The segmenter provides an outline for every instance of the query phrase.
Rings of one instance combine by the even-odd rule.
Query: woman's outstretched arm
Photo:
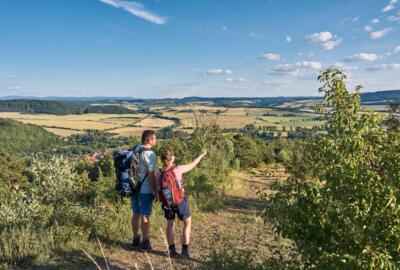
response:
[[[205,150],[204,152],[192,161],[191,163],[183,165],[178,166],[178,167],[182,174],[191,171],[201,160],[207,153]]]

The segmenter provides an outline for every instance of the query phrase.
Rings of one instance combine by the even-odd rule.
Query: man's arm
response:
[[[151,171],[150,173],[149,171],[149,177],[151,185],[152,191],[153,193],[158,191],[158,184],[156,180],[156,175],[155,171]]]
[[[153,193],[154,199],[154,201],[158,201],[158,190],[159,190],[158,186],[158,182],[156,178],[156,174],[155,171],[151,171],[150,173],[149,171],[149,179],[151,184],[151,188]]]

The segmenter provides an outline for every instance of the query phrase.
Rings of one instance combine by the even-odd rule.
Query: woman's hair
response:
[[[166,168],[168,164],[172,159],[174,155],[174,153],[172,149],[170,148],[168,148],[164,150],[161,154],[161,160],[163,163],[163,167],[162,169],[164,170],[168,168]]]

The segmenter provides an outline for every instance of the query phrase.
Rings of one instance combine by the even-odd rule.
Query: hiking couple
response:
[[[134,149],[134,152],[139,153],[139,166],[138,175],[141,182],[140,190],[135,195],[131,196],[132,217],[131,222],[133,233],[133,248],[138,249],[148,250],[152,249],[149,238],[150,222],[150,217],[152,212],[153,202],[161,202],[164,215],[167,220],[167,227],[166,232],[169,249],[169,255],[174,256],[178,255],[175,247],[174,234],[174,223],[176,215],[183,222],[182,239],[182,250],[181,255],[185,257],[189,257],[189,246],[191,226],[191,215],[189,203],[184,191],[182,175],[192,170],[207,153],[203,153],[190,163],[185,165],[174,165],[175,157],[172,149],[166,149],[161,153],[162,168],[157,169],[157,163],[156,154],[151,150],[156,144],[156,133],[152,130],[146,130],[142,133],[141,144]],[[139,226],[142,234],[142,239],[139,233]]]

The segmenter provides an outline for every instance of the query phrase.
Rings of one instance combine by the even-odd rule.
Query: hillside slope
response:
[[[21,158],[28,156],[34,153],[40,153],[51,152],[53,148],[62,144],[61,139],[57,136],[40,127],[28,124],[24,124],[10,119],[4,119],[0,118],[0,150],[14,157]]]

